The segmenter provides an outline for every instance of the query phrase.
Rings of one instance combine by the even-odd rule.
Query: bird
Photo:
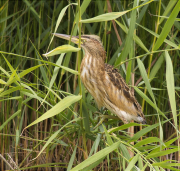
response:
[[[56,37],[68,40],[78,45],[80,40],[81,42],[81,47],[84,51],[84,56],[81,62],[80,71],[80,77],[84,85],[88,91],[94,98],[97,104],[98,108],[104,107],[108,109],[112,113],[116,115],[126,124],[132,121],[132,120],[142,124],[146,124],[146,120],[142,111],[141,106],[138,102],[123,78],[119,72],[120,71],[112,66],[112,65],[105,63],[106,56],[106,52],[101,41],[99,36],[95,35],[81,35],[81,41],[78,36],[72,36],[64,34],[53,33]]]

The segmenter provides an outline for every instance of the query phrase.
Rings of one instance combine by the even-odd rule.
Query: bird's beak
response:
[[[79,40],[76,36],[72,36],[72,38],[70,35],[55,33],[51,33],[55,36],[63,39],[70,40],[72,40],[70,41],[76,44],[79,44]]]

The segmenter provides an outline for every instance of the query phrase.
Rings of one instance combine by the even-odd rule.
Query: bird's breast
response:
[[[92,93],[93,90],[94,92],[95,86],[98,82],[97,69],[95,66],[96,66],[95,61],[96,60],[92,58],[94,57],[89,56],[86,56],[83,60],[81,64],[81,74],[80,72],[81,79],[83,83],[90,93]]]
[[[83,82],[84,83],[86,81],[91,81],[95,83],[96,82],[97,84],[98,80],[102,78],[105,71],[104,68],[104,63],[102,59],[98,59],[88,54],[83,58],[81,65],[81,71],[80,75]]]
[[[86,88],[89,92],[95,99],[97,103],[99,108],[103,105],[103,100],[102,100],[104,95],[103,92],[104,94],[102,87],[104,75],[103,69],[104,65],[103,61],[100,60],[93,57],[89,55],[86,55],[83,59],[81,65],[81,71],[80,76],[83,83]]]

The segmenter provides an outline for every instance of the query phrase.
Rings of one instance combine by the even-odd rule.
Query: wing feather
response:
[[[130,114],[138,117],[139,116],[143,118],[145,121],[144,116],[140,105],[137,101],[133,94],[132,94],[130,89],[123,78],[120,74],[118,70],[119,69],[114,69],[113,66],[109,65],[110,64],[105,64],[105,73],[109,79],[109,85],[113,84],[114,88],[117,89],[116,93],[113,93],[113,88],[111,87],[107,93],[111,102],[117,106],[122,110],[127,112]]]

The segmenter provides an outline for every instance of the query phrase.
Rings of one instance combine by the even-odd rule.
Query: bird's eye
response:
[[[82,42],[85,43],[87,41],[83,39],[82,38]]]

